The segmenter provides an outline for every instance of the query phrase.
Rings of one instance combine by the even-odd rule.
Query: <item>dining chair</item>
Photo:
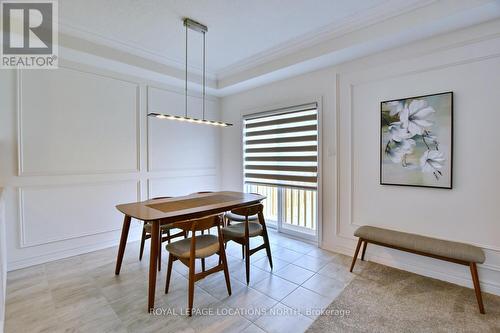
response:
[[[233,209],[232,211],[226,212],[224,215],[224,226],[232,225],[230,223],[235,222],[240,223],[245,222],[246,217],[242,215],[237,214]],[[258,215],[256,214],[248,217],[249,222],[258,222]],[[242,244],[242,257],[244,260],[245,256],[245,254],[244,247]],[[250,194],[255,194],[260,195],[259,193],[252,193]]]
[[[250,279],[250,256],[259,251],[265,248],[271,269],[273,268],[271,252],[269,240],[263,212],[263,205],[261,204],[254,205],[233,209],[232,212],[237,215],[244,216],[245,218],[244,222],[240,223],[232,224],[222,228],[222,233],[224,238],[224,242],[226,243],[231,240],[242,245],[244,248],[244,253],[246,268],[246,281],[248,286]],[[250,238],[259,237],[257,236],[262,236],[263,240],[263,244],[252,249],[250,249]],[[249,217],[255,215],[259,216],[257,222],[250,221]]]
[[[186,232],[191,231],[191,237],[189,238],[167,244],[166,248],[169,254],[165,291],[166,295],[168,293],[173,262],[178,260],[189,268],[188,289],[188,306],[187,313],[192,317],[192,312],[194,297],[194,286],[195,282],[209,275],[220,271],[224,272],[227,290],[229,295],[231,295],[231,288],[228,268],[224,245],[223,237],[221,231],[221,219],[220,215],[214,215],[209,217],[173,223],[173,226],[181,229]],[[196,259],[204,259],[218,253],[219,257],[218,265],[209,269],[195,274],[195,267]],[[206,230],[213,227],[217,227],[217,236],[209,234],[196,235],[196,231]]]
[[[201,191],[192,193],[193,194],[202,194],[213,193],[213,191]],[[203,258],[201,259],[202,267],[202,271],[205,271],[205,259]],[[203,235],[205,231],[206,230],[201,230],[201,234]],[[210,229],[207,230],[208,234],[210,234]]]
[[[172,234],[169,232],[173,229],[176,229],[170,224],[164,224],[162,225],[160,220],[160,237],[158,241],[159,242],[158,263],[158,270],[161,270],[161,261],[162,243],[166,241],[170,243],[171,239],[183,236],[185,238],[187,237],[187,233],[183,231],[178,233]],[[143,256],[145,241],[151,238],[151,227],[152,227],[150,223],[144,223],[142,232],[140,248],[139,259],[141,261]],[[166,196],[164,197],[156,197],[151,200],[165,199],[172,198]]]
[[[237,214],[233,209],[232,211],[228,212],[225,213],[225,225],[230,225],[232,221],[233,222],[244,222],[245,220],[245,216]],[[258,215],[256,214],[248,217],[249,221],[253,222],[257,222],[258,220]],[[250,192],[250,194],[261,195],[260,193],[252,192]]]

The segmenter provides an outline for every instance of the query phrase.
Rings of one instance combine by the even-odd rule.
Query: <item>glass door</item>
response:
[[[245,191],[249,193],[258,193],[265,196],[264,205],[264,215],[268,226],[275,228],[280,232],[290,234],[294,236],[307,239],[313,241],[317,241],[318,230],[317,207],[317,191],[313,190],[262,185],[245,184]]]

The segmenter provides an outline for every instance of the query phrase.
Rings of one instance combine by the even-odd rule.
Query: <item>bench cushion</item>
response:
[[[354,233],[355,236],[366,240],[385,244],[410,250],[448,258],[468,262],[482,263],[486,260],[482,249],[472,245],[427,237],[415,234],[401,232],[370,226],[361,226]]]

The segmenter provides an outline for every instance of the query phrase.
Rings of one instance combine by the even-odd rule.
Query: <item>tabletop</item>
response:
[[[175,222],[175,221],[199,217],[208,215],[221,213],[239,207],[261,202],[267,197],[258,194],[226,191],[221,192],[201,193],[191,194],[186,196],[161,199],[154,199],[138,202],[117,205],[116,208],[121,212],[128,216],[145,221],[159,220]]]

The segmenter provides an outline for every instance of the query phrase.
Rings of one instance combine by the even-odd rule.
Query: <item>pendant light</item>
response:
[[[205,90],[206,82],[205,75],[206,77],[205,60],[205,55],[206,33],[208,30],[207,26],[185,17],[183,21],[185,28],[185,93],[185,116],[177,116],[168,114],[154,113],[149,113],[148,116],[160,119],[176,120],[185,122],[203,124],[225,127],[232,126],[232,124],[219,121],[205,120]],[[193,118],[188,116],[188,29],[194,30],[203,34],[203,58],[202,73],[203,71],[202,80],[202,119]]]

